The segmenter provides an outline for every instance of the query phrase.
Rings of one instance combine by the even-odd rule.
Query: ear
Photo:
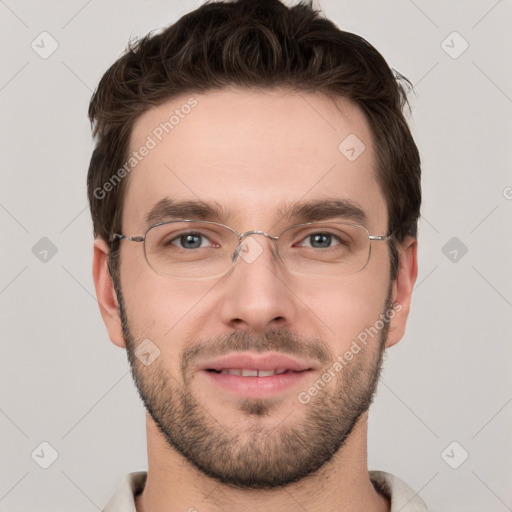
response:
[[[390,323],[390,327],[386,344],[386,347],[390,347],[396,344],[403,337],[410,308],[411,296],[417,276],[418,271],[417,260],[417,239],[409,237],[400,244],[398,251],[399,265],[397,276],[392,286],[392,303],[396,304],[395,309],[395,314]]]
[[[93,264],[93,277],[97,299],[102,317],[107,329],[111,342],[122,348],[126,348],[121,325],[121,321],[119,313],[119,304],[111,276],[108,269],[107,260],[108,254],[110,249],[108,245],[103,239],[97,238],[94,243]]]

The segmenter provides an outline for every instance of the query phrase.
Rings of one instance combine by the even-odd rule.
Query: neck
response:
[[[187,461],[169,445],[154,423],[150,416],[146,413],[146,420],[148,447],[148,473],[144,491],[136,497],[137,512],[174,512],[181,511],[240,512],[248,510],[263,512],[270,510],[274,512],[320,512],[333,512],[341,510],[348,512],[364,510],[370,512],[390,512],[390,501],[375,490],[369,478],[367,463],[367,414],[362,415],[341,450],[323,467],[317,472],[290,485],[269,490],[241,490],[224,485],[199,471]]]

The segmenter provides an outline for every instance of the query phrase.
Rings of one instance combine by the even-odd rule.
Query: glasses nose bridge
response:
[[[238,239],[240,244],[242,242],[244,238],[250,235],[257,234],[265,236],[273,240],[278,240],[279,238],[278,236],[274,236],[260,230],[250,230],[238,235]]]
[[[260,230],[251,230],[237,235],[238,237],[238,245],[236,249],[232,255],[232,263],[234,263],[237,259],[241,251],[243,242],[245,238],[251,235],[262,235],[269,238],[274,241],[278,241],[280,236],[274,236]]]

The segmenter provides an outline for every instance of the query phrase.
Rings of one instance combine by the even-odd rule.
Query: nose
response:
[[[288,327],[295,321],[297,308],[286,272],[275,251],[275,246],[271,239],[257,234],[245,237],[237,254],[236,263],[229,273],[223,277],[221,307],[221,320],[232,329],[241,329],[257,333],[262,333],[271,328]]]

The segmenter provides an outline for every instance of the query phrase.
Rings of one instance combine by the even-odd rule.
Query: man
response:
[[[361,37],[342,31],[306,4],[288,8],[277,0],[206,3],[160,33],[140,40],[107,71],[92,99],[89,112],[97,142],[89,167],[88,188],[95,235],[93,274],[100,309],[112,343],[126,349],[136,385],[147,410],[148,471],[129,474],[104,510],[108,512],[241,511],[425,511],[424,502],[403,482],[389,473],[367,469],[367,419],[379,376],[384,351],[402,338],[417,272],[416,233],[420,204],[420,157],[403,115],[406,93],[380,54]]]

